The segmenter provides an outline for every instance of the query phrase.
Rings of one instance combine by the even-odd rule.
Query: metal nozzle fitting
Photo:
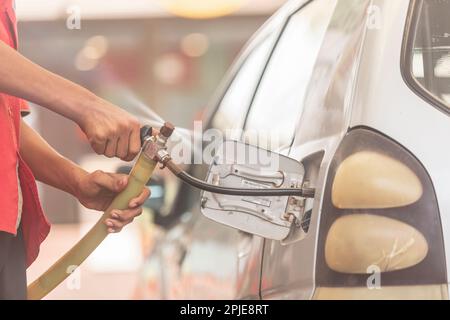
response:
[[[160,153],[160,151],[165,151],[167,147],[166,146],[168,140],[172,134],[175,129],[174,125],[168,122],[166,122],[159,130],[159,134],[156,136],[151,136],[146,139],[142,147],[142,151],[145,156],[150,159],[157,161],[161,160]]]
[[[169,138],[172,134],[175,129],[174,125],[173,124],[169,122],[165,122],[163,126],[162,126],[160,130],[160,134],[166,138]]]

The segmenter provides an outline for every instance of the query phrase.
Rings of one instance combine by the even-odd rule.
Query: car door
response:
[[[307,299],[313,297],[315,287],[316,257],[316,247],[321,208],[321,200],[328,166],[336,148],[347,130],[357,68],[364,34],[368,32],[366,26],[366,16],[370,1],[350,0],[324,1],[317,0],[297,13],[297,19],[311,19],[317,11],[328,18],[317,19],[317,25],[322,25],[322,36],[319,42],[310,42],[298,36],[297,41],[302,42],[304,50],[315,49],[315,55],[310,61],[311,71],[306,83],[298,84],[299,89],[291,95],[296,95],[297,113],[302,110],[295,123],[283,127],[291,129],[295,124],[295,129],[290,137],[291,141],[288,153],[290,157],[302,162],[305,168],[305,180],[317,189],[315,199],[308,199],[305,204],[305,213],[300,225],[306,236],[299,237],[294,231],[284,242],[265,240],[264,245],[261,288],[262,299]],[[292,113],[285,115],[286,121],[291,121]],[[275,102],[280,110],[285,105]],[[298,72],[302,72],[303,68],[294,69]]]

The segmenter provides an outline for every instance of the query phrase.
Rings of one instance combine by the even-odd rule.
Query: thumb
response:
[[[101,187],[103,187],[111,191],[115,192],[119,192],[123,190],[126,186],[128,182],[128,176],[124,174],[118,174],[106,173],[100,170],[93,172],[93,179],[96,184]]]

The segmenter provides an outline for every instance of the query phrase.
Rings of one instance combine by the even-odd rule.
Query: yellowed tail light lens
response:
[[[367,151],[362,151],[351,155],[347,158],[338,166],[332,187],[332,202],[334,206],[340,209],[375,209],[401,207],[415,203],[421,198],[423,191],[422,185],[418,177],[409,167],[397,160],[377,152]]]
[[[422,233],[413,227],[403,222],[382,216],[367,214],[353,214],[340,217],[334,221],[328,233],[325,244],[325,260],[329,268],[337,272],[355,274],[373,273],[373,269],[368,267],[377,266],[381,272],[385,272],[404,269],[418,264],[425,258],[428,252],[428,244]]]
[[[339,296],[343,299],[357,298],[382,299],[402,298],[433,299],[446,296],[442,295],[442,285],[448,282],[441,217],[431,178],[426,169],[410,151],[394,140],[370,128],[364,127],[355,127],[348,132],[342,140],[330,164],[322,201],[317,254],[316,273],[317,298],[333,299]],[[370,290],[364,288],[381,285],[381,290]]]

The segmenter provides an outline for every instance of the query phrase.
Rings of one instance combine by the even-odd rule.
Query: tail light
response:
[[[447,278],[443,237],[439,211],[432,183],[425,169],[417,159],[401,146],[380,134],[365,128],[357,128],[348,133],[339,147],[331,164],[327,180],[321,215],[316,275],[317,287],[315,298],[420,298],[447,298]],[[368,287],[368,280],[375,270],[379,270],[380,288]]]

